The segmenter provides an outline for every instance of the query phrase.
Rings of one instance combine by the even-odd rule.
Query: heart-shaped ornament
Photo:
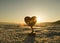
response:
[[[24,18],[25,23],[29,26],[31,26],[31,27],[35,25],[36,21],[36,16],[31,17],[27,16]]]

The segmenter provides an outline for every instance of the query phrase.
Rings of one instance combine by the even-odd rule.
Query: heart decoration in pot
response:
[[[31,26],[31,27],[35,25],[36,21],[36,16],[31,17],[27,16],[24,18],[26,24],[29,26]]]

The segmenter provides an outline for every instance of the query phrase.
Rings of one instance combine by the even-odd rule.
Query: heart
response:
[[[31,27],[35,25],[36,21],[36,16],[31,17],[27,16],[24,18],[25,23],[29,26],[31,26]]]

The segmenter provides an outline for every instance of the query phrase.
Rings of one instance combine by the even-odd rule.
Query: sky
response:
[[[60,0],[0,0],[0,22],[13,22],[20,23],[24,23],[24,18],[27,16],[32,16],[30,17],[35,16],[36,16],[40,18],[41,20],[39,21],[44,22],[51,22],[55,21],[60,20]]]

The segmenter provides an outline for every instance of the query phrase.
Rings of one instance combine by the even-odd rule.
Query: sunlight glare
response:
[[[37,23],[43,22],[42,21],[42,20],[38,15],[37,19]]]

